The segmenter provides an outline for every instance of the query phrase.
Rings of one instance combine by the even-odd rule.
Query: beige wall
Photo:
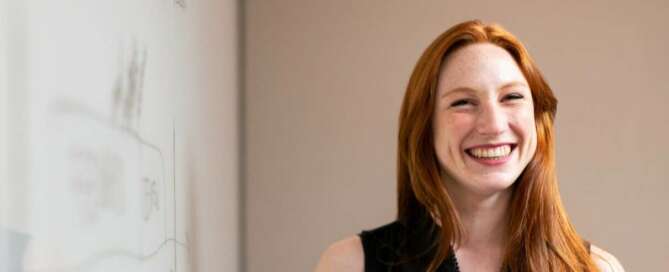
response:
[[[669,41],[669,1],[645,1],[643,5],[630,1],[515,1],[502,3],[498,1],[294,1],[247,1],[246,6],[246,163],[246,267],[248,271],[311,271],[324,248],[331,242],[393,220],[395,212],[395,142],[400,102],[411,70],[419,55],[434,37],[455,23],[472,18],[498,22],[508,28],[524,42],[545,74],[560,100],[557,123],[557,156],[562,195],[571,218],[582,235],[617,256],[629,271],[664,271],[669,269],[669,220],[666,210],[669,205],[669,155],[669,117],[665,105],[669,99],[669,88],[666,82]]]

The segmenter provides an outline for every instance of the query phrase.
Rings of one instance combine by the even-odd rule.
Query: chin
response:
[[[484,195],[491,195],[499,193],[510,189],[515,182],[515,178],[507,176],[500,177],[493,178],[489,177],[478,179],[476,179],[476,190],[479,194]]]

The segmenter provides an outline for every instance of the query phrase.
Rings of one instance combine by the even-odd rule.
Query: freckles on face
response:
[[[471,127],[475,120],[475,116],[468,114],[439,114],[438,111],[435,115],[435,123],[438,123],[435,127],[435,139],[437,139],[437,146],[435,146],[438,156],[441,152],[440,151],[445,148],[447,152],[444,157],[448,162],[448,165],[454,168],[460,167],[464,167],[464,160],[459,159],[461,153],[464,149],[462,145],[462,139],[466,138],[468,134],[472,131]]]
[[[522,172],[533,156],[536,149],[536,135],[532,97],[529,85],[512,56],[506,51],[498,46],[486,43],[467,45],[451,53],[444,62],[440,76],[433,120],[435,152],[442,168],[453,180],[454,184],[468,191],[483,194],[490,194],[508,188]]]

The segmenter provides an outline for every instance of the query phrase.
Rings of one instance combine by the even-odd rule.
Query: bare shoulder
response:
[[[617,258],[608,252],[594,245],[591,245],[591,255],[593,260],[598,267],[602,272],[624,272],[624,270]]]
[[[364,253],[361,240],[359,236],[355,235],[336,242],[331,245],[323,252],[315,270],[317,272],[332,272],[345,271],[362,272],[364,269]]]

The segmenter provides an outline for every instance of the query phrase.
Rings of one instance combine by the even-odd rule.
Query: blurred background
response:
[[[0,263],[0,271],[312,271],[322,251],[333,242],[394,220],[397,117],[408,78],[423,49],[439,34],[456,23],[474,18],[502,24],[525,44],[559,99],[557,122],[557,164],[561,193],[569,216],[582,236],[615,255],[628,271],[665,271],[669,269],[669,217],[666,210],[669,206],[669,148],[664,141],[669,138],[669,86],[665,82],[669,43],[669,4],[665,1],[468,1],[243,1],[159,0],[94,2],[77,0],[61,1],[0,1]]]

